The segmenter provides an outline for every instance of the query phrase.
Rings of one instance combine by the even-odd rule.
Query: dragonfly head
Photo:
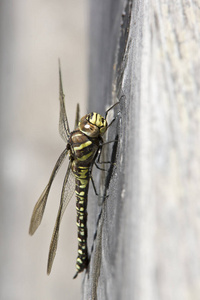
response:
[[[80,122],[79,123],[79,129],[85,134],[90,137],[98,137],[99,135],[102,136],[105,132],[107,129],[107,121],[101,115],[94,112],[88,114],[81,118]]]

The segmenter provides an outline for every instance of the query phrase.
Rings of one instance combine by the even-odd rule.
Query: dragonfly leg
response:
[[[96,165],[96,163],[97,164],[109,164],[107,163],[111,164],[115,164],[113,162],[109,161],[100,161],[100,159],[102,151],[102,147],[110,143],[113,143],[118,141],[118,139],[110,141],[109,141],[102,144],[99,150],[96,161],[95,163],[96,166],[98,169],[102,169]],[[102,170],[104,170],[103,168]]]
[[[105,115],[105,120],[107,117],[108,112],[112,109],[121,102],[118,102],[120,101],[117,102],[107,109]]]
[[[106,110],[105,117],[106,120],[107,116],[107,115],[110,110],[113,109],[116,105],[120,104],[120,100],[121,101],[123,97],[126,98],[125,95],[122,95],[119,100],[119,101],[114,104]],[[114,122],[115,118],[114,118],[111,123],[110,123],[108,127]]]
[[[105,196],[100,196],[98,192],[97,191],[94,181],[93,177],[91,176],[93,175],[90,175],[90,179],[91,179],[94,191],[96,195],[97,196],[103,199],[107,198],[108,196],[109,195]]]
[[[96,195],[96,196],[100,196],[99,195],[96,188],[92,175],[90,175],[90,176],[92,183],[94,191]]]
[[[96,168],[102,171],[109,171],[105,169],[98,166],[98,165],[95,161],[94,165],[95,163]]]

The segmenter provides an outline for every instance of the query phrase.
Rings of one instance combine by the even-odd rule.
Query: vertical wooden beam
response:
[[[200,1],[184,1],[178,2],[153,1],[91,1],[91,31],[90,104],[94,109],[105,110],[105,103],[110,103],[125,94],[115,114],[118,118],[110,130],[109,139],[118,136],[118,143],[116,149],[110,147],[108,153],[116,163],[104,182],[104,186],[108,195],[101,209],[94,200],[89,200],[90,219],[89,230],[94,230],[90,235],[90,242],[93,246],[89,271],[84,280],[83,299],[125,299],[158,300],[199,299],[200,291],[200,176],[200,26]],[[97,230],[96,240],[93,239],[93,234]],[[101,210],[97,227],[96,222]]]

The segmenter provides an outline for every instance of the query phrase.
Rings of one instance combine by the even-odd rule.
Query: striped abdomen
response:
[[[71,133],[70,144],[72,164],[72,169],[75,175],[75,181],[76,185],[75,189],[77,201],[76,202],[77,216],[78,238],[78,254],[77,258],[76,265],[77,272],[74,278],[87,267],[88,263],[87,238],[87,200],[89,183],[91,170],[97,151],[99,147],[99,140],[90,138],[80,131],[78,130]]]
[[[88,264],[87,238],[87,199],[89,183],[89,168],[87,167],[75,167],[75,178],[76,188],[75,186],[76,198],[77,221],[78,233],[78,254],[77,258],[76,265],[77,272],[75,276],[86,268]]]

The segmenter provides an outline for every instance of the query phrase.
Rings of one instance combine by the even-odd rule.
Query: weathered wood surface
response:
[[[109,139],[120,137],[114,150],[110,147],[108,156],[112,154],[116,163],[110,171],[106,180],[106,192],[109,196],[100,208],[96,200],[89,200],[89,234],[90,248],[93,244],[90,268],[84,279],[83,288],[83,299],[102,299],[173,300],[200,299],[200,92],[200,1],[133,1],[130,11],[124,7],[132,1],[92,1],[90,2],[91,10],[90,102],[91,109],[103,113],[106,103],[110,104],[124,93],[125,97],[121,99],[120,107],[115,109],[116,121],[110,129]],[[96,227],[96,221],[101,210],[102,214]],[[92,236],[97,229],[96,241]]]

